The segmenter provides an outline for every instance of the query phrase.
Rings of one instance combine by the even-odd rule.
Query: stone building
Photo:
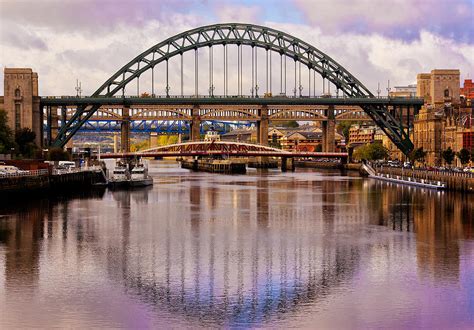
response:
[[[38,75],[29,68],[4,68],[4,91],[3,106],[8,116],[8,123],[14,133],[23,128],[29,128],[36,133],[35,144],[41,148],[43,131],[42,122],[42,115],[40,109],[40,98],[38,94]]]
[[[470,126],[470,119],[472,116],[472,108],[466,107],[466,104],[461,102],[460,91],[460,74],[459,70],[432,70],[430,74],[423,73],[417,75],[417,96],[425,98],[425,104],[415,118],[412,139],[416,148],[422,147],[427,153],[425,160],[427,164],[439,166],[443,164],[442,156],[442,152],[449,147],[456,151],[469,146],[464,145],[467,139],[463,135],[468,134],[473,130]]]

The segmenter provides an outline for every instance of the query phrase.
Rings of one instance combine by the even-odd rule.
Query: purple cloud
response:
[[[310,24],[320,27],[322,31],[332,33],[348,33],[367,34],[378,33],[391,38],[399,38],[405,40],[412,40],[419,37],[420,31],[425,30],[458,41],[470,43],[474,41],[474,0],[410,0],[388,1],[356,0],[349,2],[342,0],[294,0],[296,5]]]

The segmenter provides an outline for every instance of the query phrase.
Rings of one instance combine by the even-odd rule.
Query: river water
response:
[[[163,327],[217,327],[420,328],[474,328],[474,196],[432,191],[394,185],[334,172],[298,169],[295,173],[250,170],[246,175],[221,175],[191,172],[179,168],[177,164],[157,161],[150,166],[155,185],[150,189],[102,191],[24,201],[0,202],[0,328],[21,327],[113,327],[136,328]]]

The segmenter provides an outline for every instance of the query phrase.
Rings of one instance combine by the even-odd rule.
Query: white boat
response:
[[[113,187],[127,186],[130,179],[130,174],[127,165],[121,162],[117,162],[117,163],[108,181],[110,186]]]
[[[148,186],[153,184],[153,180],[148,174],[148,169],[143,163],[139,163],[132,169],[131,174],[131,176],[129,182],[130,186],[135,187]]]

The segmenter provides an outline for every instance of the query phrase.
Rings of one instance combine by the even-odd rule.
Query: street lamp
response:
[[[212,84],[209,88],[209,96],[212,97],[214,96],[213,93],[215,89],[215,86],[213,85]]]
[[[255,89],[255,97],[258,97],[258,92],[259,88],[258,84],[256,84]]]
[[[167,85],[165,89],[166,93],[166,97],[169,98],[169,93],[170,89],[171,89],[169,85]]]

